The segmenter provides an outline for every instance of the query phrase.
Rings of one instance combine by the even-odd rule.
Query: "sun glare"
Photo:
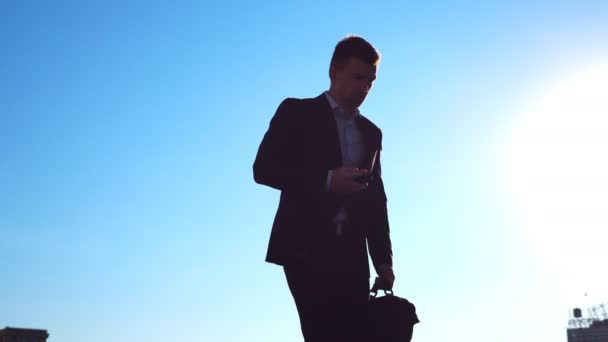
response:
[[[596,288],[608,289],[608,278],[606,270],[608,247],[608,64],[588,68],[572,74],[542,92],[514,123],[506,147],[506,160],[507,184],[527,238],[533,248],[548,264],[562,275],[565,282],[583,282]]]

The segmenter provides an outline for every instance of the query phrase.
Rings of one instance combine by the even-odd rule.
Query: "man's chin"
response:
[[[359,98],[355,98],[353,102],[354,108],[357,108],[364,102],[365,98],[366,97],[357,97]]]

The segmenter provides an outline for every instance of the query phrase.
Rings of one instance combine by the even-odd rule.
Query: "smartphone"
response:
[[[368,165],[366,165],[366,169],[368,170],[368,173],[358,177],[354,180],[360,183],[368,183],[371,181],[377,155],[378,150],[375,150],[370,161]]]

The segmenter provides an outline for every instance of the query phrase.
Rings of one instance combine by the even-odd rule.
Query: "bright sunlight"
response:
[[[588,68],[569,74],[541,93],[515,122],[506,145],[506,171],[514,205],[533,249],[546,261],[548,266],[557,270],[569,293],[584,291],[603,291],[608,288],[606,266],[608,241],[608,64]]]

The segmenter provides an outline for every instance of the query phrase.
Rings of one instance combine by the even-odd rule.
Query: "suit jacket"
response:
[[[369,186],[364,190],[347,196],[326,192],[327,175],[329,170],[342,166],[342,158],[336,122],[331,108],[324,94],[312,99],[286,99],[279,106],[260,145],[253,167],[254,178],[257,183],[272,187],[281,191],[280,201],[273,224],[266,257],[267,262],[282,265],[302,261],[321,266],[327,264],[338,256],[335,251],[337,240],[333,219],[340,205],[345,207],[349,218],[351,232],[349,236],[349,257],[356,270],[369,273],[367,246],[375,267],[385,263],[392,265],[392,253],[386,205],[386,196],[381,176],[380,155],[382,136],[381,130],[361,114],[357,119],[357,125],[363,136],[367,166],[376,150],[377,155]]]

